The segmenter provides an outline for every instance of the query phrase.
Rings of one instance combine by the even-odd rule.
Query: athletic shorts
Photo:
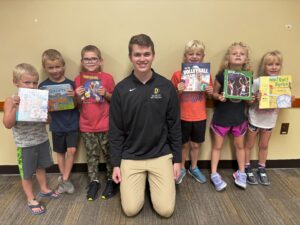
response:
[[[74,147],[76,148],[78,144],[79,136],[79,132],[77,131],[73,131],[71,132],[52,132],[52,139],[53,147],[53,151],[59,153],[66,153],[67,149],[67,148]]]
[[[211,128],[214,132],[215,133],[223,137],[227,134],[230,133],[235,137],[244,136],[247,130],[247,126],[248,122],[246,121],[241,124],[236,126],[231,126],[225,127],[218,125],[217,125],[213,123],[211,124]]]
[[[253,125],[249,123],[248,124],[248,129],[253,132],[256,132],[260,130],[263,131],[267,131],[268,132],[272,131],[272,128],[260,128]]]
[[[192,142],[201,143],[205,141],[206,122],[206,120],[190,122],[191,121],[185,121],[181,120],[182,139],[182,143],[184,144],[191,140]]]
[[[40,168],[47,168],[53,165],[53,162],[51,153],[51,149],[48,139],[47,141],[38,145],[30,147],[26,147],[22,148],[22,147],[17,148],[17,152],[18,164],[20,175],[22,179],[31,179],[36,170]]]

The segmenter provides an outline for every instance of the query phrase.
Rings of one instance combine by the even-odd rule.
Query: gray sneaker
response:
[[[246,189],[247,185],[247,176],[245,172],[242,172],[238,170],[237,171],[233,173],[233,177],[235,180],[235,184],[239,187],[243,189]]]
[[[252,166],[249,166],[245,168],[245,172],[247,176],[247,183],[253,185],[258,184],[257,180],[255,176],[251,167]]]
[[[64,193],[73,194],[75,190],[74,186],[70,181],[70,180],[66,181],[61,181],[59,185],[57,190],[60,194]]]
[[[258,182],[263,185],[269,186],[270,184],[270,182],[267,175],[265,168],[258,168],[257,172],[258,178]]]
[[[182,183],[184,176],[185,178],[186,173],[186,169],[182,168],[180,170],[180,174],[178,178],[176,180],[176,184],[178,184]]]
[[[224,181],[223,180],[221,176],[220,177],[219,173],[213,173],[215,174],[211,174],[211,181],[213,184],[216,190],[217,191],[219,192],[225,189],[227,185],[228,184]]]

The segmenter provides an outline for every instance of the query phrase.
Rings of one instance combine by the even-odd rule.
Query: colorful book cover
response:
[[[290,75],[282,75],[280,76],[266,76],[260,77],[260,88],[261,98],[259,104],[259,108],[261,109],[274,108],[290,108],[292,104],[291,97],[291,90],[292,76]]]
[[[98,95],[98,91],[102,85],[101,82],[101,81],[98,76],[99,73],[95,72],[83,72],[80,74],[80,78],[81,84],[84,88],[85,90],[84,94],[82,98],[82,102],[85,103],[93,103],[102,102],[104,101],[103,96]]]
[[[31,89],[25,88],[19,88],[18,93],[18,94],[20,98],[20,102],[17,113],[16,118],[17,121],[27,121],[42,122],[46,122],[48,117],[48,90]]]
[[[46,85],[41,87],[41,89],[50,91],[49,92],[49,102],[48,107],[49,111],[57,111],[73,109],[75,108],[73,97],[67,94],[68,90],[73,90],[72,86],[69,84],[58,84],[56,85]]]
[[[181,80],[185,85],[185,90],[183,91],[190,92],[201,91],[205,91],[206,87],[210,84],[210,63],[182,63]]]
[[[224,94],[225,98],[233,99],[246,100],[251,100],[252,98],[252,72],[248,71],[225,70],[224,73]]]

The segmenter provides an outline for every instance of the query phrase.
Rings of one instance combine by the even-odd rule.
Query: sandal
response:
[[[39,203],[35,205],[29,202],[28,203],[28,207],[30,211],[32,214],[33,215],[40,215],[45,213],[45,209],[44,206],[43,206]],[[32,200],[36,201],[35,199]]]
[[[47,193],[43,193],[41,192],[40,191],[38,195],[43,198],[47,198],[56,199],[60,197],[60,193],[56,191],[53,190]]]

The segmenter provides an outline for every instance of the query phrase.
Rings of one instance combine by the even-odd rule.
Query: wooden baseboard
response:
[[[293,159],[289,160],[268,160],[267,163],[267,167],[270,168],[299,168],[300,166],[300,159]],[[16,165],[4,165],[0,166],[0,174],[9,174],[7,175],[19,174],[18,166]],[[222,169],[237,169],[237,164],[236,160],[221,160],[219,163],[219,168]],[[75,163],[72,170],[73,173],[80,172],[87,172],[87,164],[85,163]],[[198,161],[198,167],[201,169],[210,169],[210,160],[206,160],[202,161]],[[57,164],[56,164],[46,170],[49,173],[59,173],[59,170]],[[105,163],[100,163],[99,166],[99,171],[105,171],[106,167]],[[250,162],[254,166],[252,167],[256,168],[258,163],[257,159]],[[190,161],[186,161],[186,168],[188,168],[190,164]]]

